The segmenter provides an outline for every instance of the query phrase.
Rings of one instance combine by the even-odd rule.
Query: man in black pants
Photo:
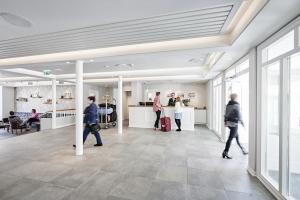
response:
[[[225,126],[229,128],[230,129],[230,133],[228,139],[226,143],[225,149],[222,154],[222,156],[223,158],[232,159],[228,154],[231,144],[232,140],[235,138],[239,147],[240,147],[244,155],[246,155],[248,154],[240,143],[239,139],[238,130],[238,122],[240,122],[244,127],[244,123],[243,123],[241,114],[240,110],[240,106],[238,102],[236,101],[237,99],[237,94],[231,94],[230,97],[231,100],[228,103],[226,107],[225,118],[224,117]]]

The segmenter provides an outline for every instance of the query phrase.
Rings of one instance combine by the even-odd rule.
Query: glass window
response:
[[[290,165],[289,173],[290,187],[289,185],[290,191],[290,195],[296,199],[300,199],[300,159],[299,155],[300,151],[300,88],[300,54],[295,54],[297,55],[292,56],[290,60],[290,127],[289,129],[290,133],[289,137],[290,141],[289,160],[290,160],[289,167]]]
[[[289,51],[294,49],[294,30],[293,30],[270,45],[264,49],[263,50],[262,54],[263,56],[263,62],[265,62],[277,57]]]
[[[236,68],[232,68],[234,69],[231,69],[227,71],[225,76],[227,80],[228,79],[233,78],[236,74]]]
[[[222,108],[223,110],[222,101],[222,76],[220,76],[214,80],[213,85],[214,83],[213,90],[213,128],[216,133],[221,137],[222,133]]]
[[[262,114],[263,112],[262,121],[262,162],[263,166],[262,171],[263,175],[274,185],[274,187],[278,188],[279,174],[279,106],[280,80],[280,64],[281,63],[277,62],[270,65],[264,67],[263,72],[263,87],[264,89],[262,95]]]
[[[246,61],[237,66],[237,71],[236,69],[237,73],[238,73],[243,71],[249,68],[249,60],[247,59]]]

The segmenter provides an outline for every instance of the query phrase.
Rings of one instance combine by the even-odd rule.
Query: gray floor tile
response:
[[[138,177],[127,176],[122,180],[111,190],[110,195],[117,197],[123,197],[128,199],[137,200],[143,199],[147,196],[149,191],[152,184],[151,180],[146,178]]]
[[[187,191],[187,200],[229,200],[224,190],[218,190],[214,188],[210,187],[204,187],[192,186],[188,186]]]
[[[89,180],[90,177],[96,173],[97,173],[97,170],[86,167],[87,168],[78,168],[72,169],[66,172],[58,177],[52,181],[53,184],[62,186],[67,187],[76,188],[82,184]]]
[[[186,185],[180,183],[163,181],[156,181],[152,183],[152,186],[147,196],[146,200],[182,200],[186,198],[186,189],[187,189]]]
[[[68,189],[52,185],[46,185],[40,188],[39,188],[30,194],[25,196],[25,197],[21,199],[26,200],[41,200],[39,199],[46,200],[60,200],[64,198],[64,197],[72,191]]]
[[[269,197],[267,196],[255,194],[244,193],[238,192],[227,192],[227,196],[228,196],[230,200],[242,200],[240,199],[245,200],[273,200],[274,198],[270,196]]]
[[[211,188],[224,190],[224,185],[218,173],[199,170],[198,169],[188,168],[188,185],[191,185],[205,187],[211,187]]]
[[[156,177],[157,179],[166,181],[170,181],[177,182],[185,184],[187,183],[187,169],[186,167],[170,166],[166,165],[162,165]]]
[[[274,199],[257,179],[249,176],[247,172],[247,156],[243,156],[234,143],[230,152],[235,158],[231,160],[223,160],[220,155],[224,147],[213,133],[204,128],[196,127],[195,131],[183,131],[179,134],[174,132],[167,133],[155,132],[151,129],[125,128],[123,135],[117,134],[117,129],[108,129],[100,131],[105,146],[98,148],[94,148],[94,137],[89,137],[84,146],[84,156],[75,156],[75,151],[72,147],[74,139],[74,126],[59,129],[46,131],[0,140],[0,199],[11,199],[15,200],[22,199],[47,199],[80,200],[84,199],[93,200],[130,200],[134,199],[145,200],[154,200],[217,199],[262,199]]]
[[[47,184],[45,183],[29,179],[20,179],[20,180],[11,185],[10,187],[0,190],[0,199],[5,200],[10,199],[15,200],[19,200],[24,198],[25,196],[30,195],[35,191]],[[5,180],[0,180],[3,181]]]

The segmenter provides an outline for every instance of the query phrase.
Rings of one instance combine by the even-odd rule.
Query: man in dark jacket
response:
[[[93,146],[101,146],[103,145],[102,142],[100,135],[97,129],[98,125],[98,117],[97,106],[95,103],[95,97],[93,96],[88,96],[89,106],[86,107],[84,111],[84,120],[85,126],[83,134],[83,143],[85,143],[87,136],[91,133],[95,136],[97,143]],[[76,147],[76,145],[72,145],[75,147]]]
[[[168,102],[168,106],[175,106],[176,101],[175,94],[173,91],[171,94],[171,97]]]
[[[248,154],[244,149],[240,143],[239,141],[238,128],[238,124],[239,122],[244,126],[240,110],[240,106],[239,103],[235,100],[237,100],[237,94],[231,94],[230,97],[231,100],[228,103],[226,107],[226,111],[225,113],[224,120],[225,126],[229,128],[230,129],[230,133],[228,139],[226,143],[225,149],[223,152],[222,157],[225,158],[231,159],[231,158],[228,154],[228,152],[230,148],[232,140],[235,138],[239,147],[240,147],[244,155]]]

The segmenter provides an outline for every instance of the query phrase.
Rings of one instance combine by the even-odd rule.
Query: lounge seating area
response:
[[[8,133],[19,135],[22,134],[27,131],[28,132],[35,132],[40,131],[40,127],[41,127],[39,120],[38,122],[33,122],[31,125],[31,129],[28,128],[27,121],[31,116],[31,113],[29,112],[15,112],[14,115],[20,118],[23,122],[21,124],[14,120],[9,120],[9,118],[3,118],[1,122],[0,120],[0,129],[4,129]],[[38,113],[39,116],[43,115],[41,114],[43,113]]]

